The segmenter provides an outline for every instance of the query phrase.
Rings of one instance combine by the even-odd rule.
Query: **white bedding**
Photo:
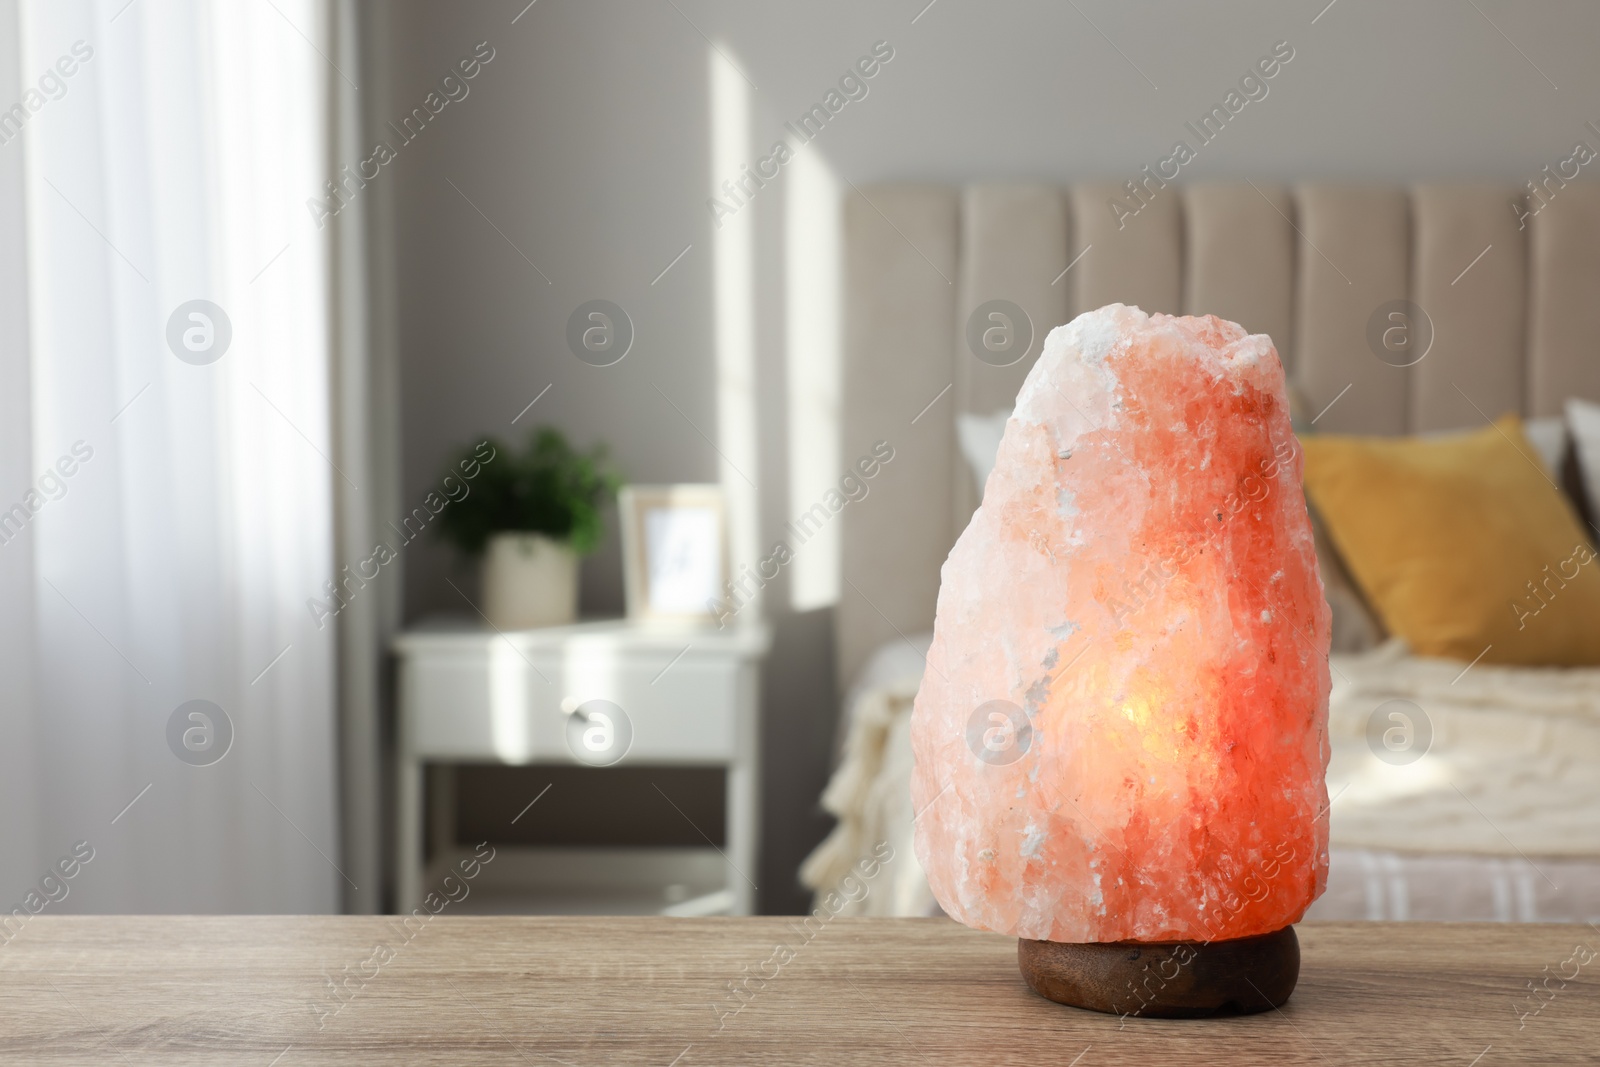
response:
[[[1600,859],[1538,857],[1533,863],[1520,857],[1433,854],[1360,849],[1331,848],[1328,887],[1306,914],[1308,920],[1388,920],[1600,923]]]
[[[1364,656],[1335,656],[1329,723],[1333,752],[1328,774],[1332,844],[1336,845],[1437,853],[1600,857],[1600,669],[1473,666],[1409,656],[1393,641]],[[1369,718],[1387,699],[1411,700],[1431,722],[1434,741],[1424,757],[1406,765],[1392,766],[1374,756],[1366,739]]]
[[[1409,656],[1396,641],[1366,654],[1334,656],[1330,715],[1330,871],[1328,891],[1307,917],[1514,921],[1600,919],[1600,669],[1555,669],[1472,666]],[[925,915],[937,909],[913,852],[908,725],[929,635],[887,645],[874,656],[848,702],[841,762],[822,800],[840,824],[802,867],[802,880],[823,896],[881,841],[892,845],[896,856],[866,895],[846,904],[846,914]],[[1390,727],[1389,710],[1401,710],[1433,733],[1425,756],[1399,765],[1379,759],[1366,739],[1373,712],[1396,698],[1416,706],[1392,705],[1379,712],[1380,727]]]
[[[913,818],[909,789],[912,761],[909,733],[910,714],[931,633],[912,642],[899,642],[878,651],[866,667],[848,702],[840,763],[822,797],[822,806],[839,820],[835,829],[801,865],[800,879],[822,899],[841,884],[860,860],[872,854],[881,842],[893,847],[893,857],[863,895],[841,894],[846,901],[840,915],[915,916],[934,914],[938,910],[914,851],[912,836]]]

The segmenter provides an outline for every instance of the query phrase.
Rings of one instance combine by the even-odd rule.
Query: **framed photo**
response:
[[[704,484],[626,486],[619,492],[619,513],[622,530],[625,587],[628,618],[702,620],[713,617],[711,604],[723,598],[729,560],[725,501],[720,486]]]

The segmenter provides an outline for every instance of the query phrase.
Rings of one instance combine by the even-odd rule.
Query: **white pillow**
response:
[[[996,461],[998,451],[1011,410],[1004,409],[987,416],[961,414],[957,415],[957,430],[960,449],[974,476],[980,499]]]
[[[1568,431],[1567,420],[1560,416],[1548,416],[1524,420],[1523,426],[1525,435],[1538,453],[1551,477],[1559,483],[1566,449]],[[1600,406],[1591,405],[1596,413],[1600,418]]]
[[[1590,511],[1600,507],[1600,404],[1570,397],[1565,404],[1567,423],[1572,436],[1584,491]]]

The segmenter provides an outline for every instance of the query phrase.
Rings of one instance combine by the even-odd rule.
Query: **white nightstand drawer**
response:
[[[723,767],[726,792],[725,848],[717,851],[727,871],[719,897],[733,914],[752,914],[755,908],[754,886],[747,874],[756,867],[759,818],[759,664],[771,640],[765,627],[753,618],[734,628],[690,627],[611,620],[507,633],[496,632],[469,620],[438,620],[413,627],[394,641],[399,660],[398,847],[399,893],[403,904],[423,899],[424,771],[428,763],[586,763],[610,766],[614,753],[584,747],[585,730],[595,742],[612,726],[601,718],[608,710],[589,702],[607,701],[621,709],[633,736],[618,764],[697,764]],[[447,849],[452,831],[449,788],[441,790],[437,827]]]
[[[726,656],[708,657],[671,650],[631,650],[624,658],[608,647],[569,647],[560,654],[519,648],[508,641],[496,641],[476,650],[441,650],[407,656],[402,668],[402,700],[415,753],[425,758],[490,759],[503,763],[578,762],[568,742],[569,710],[591,700],[608,700],[622,709],[632,730],[632,741],[621,762],[727,762],[735,756],[740,684],[753,684],[751,670],[737,667]]]

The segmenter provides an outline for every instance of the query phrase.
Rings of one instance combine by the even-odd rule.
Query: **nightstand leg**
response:
[[[399,759],[397,790],[398,797],[397,856],[398,866],[396,912],[402,914],[410,911],[421,899],[423,811],[423,763],[407,752]]]
[[[744,764],[733,764],[727,770],[727,809],[726,856],[728,861],[727,884],[733,893],[732,915],[753,915],[756,909],[755,888],[752,882],[756,875],[755,825],[754,818],[757,800],[754,790],[754,775]]]
[[[734,760],[727,768],[727,819],[726,852],[729,864],[728,885],[734,896],[732,915],[754,915],[757,910],[756,885],[758,854],[757,844],[760,824],[759,768],[758,674],[753,665],[747,663],[740,668],[738,683],[738,703],[741,713],[738,717]]]

